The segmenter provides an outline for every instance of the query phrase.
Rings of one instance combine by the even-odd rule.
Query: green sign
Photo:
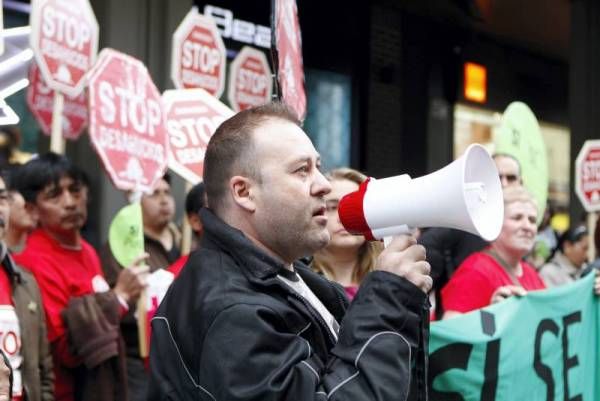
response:
[[[513,401],[517,400],[538,401],[600,401],[599,359],[600,355],[600,339],[599,298],[593,294],[593,273],[582,279],[572,284],[550,290],[534,291],[521,298],[514,297],[498,304],[454,318],[432,324],[430,340],[430,401]]]
[[[546,205],[548,190],[548,165],[546,147],[542,137],[537,119],[531,110],[524,102],[513,102],[508,106],[503,115],[498,133],[495,137],[495,152],[511,155],[519,161],[525,187],[530,191],[535,198],[539,208],[538,217],[538,224],[541,222]]]
[[[134,259],[141,255],[144,251],[144,243],[142,213],[140,202],[134,202],[122,208],[113,219],[109,228],[109,246],[115,258],[121,266],[128,267],[133,263]]]

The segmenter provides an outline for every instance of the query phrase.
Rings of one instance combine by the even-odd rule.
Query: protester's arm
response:
[[[63,281],[63,276],[52,274],[53,268],[44,266],[44,260],[40,258],[34,262],[38,265],[33,271],[41,292],[46,318],[51,351],[54,356],[54,361],[68,368],[74,368],[82,363],[83,359],[71,352],[68,338],[75,333],[69,333],[64,323],[62,315],[66,309],[69,302],[73,298],[67,280]],[[135,268],[123,269],[117,282],[118,289],[114,289],[115,299],[119,296],[123,297],[125,302],[137,299],[142,288],[145,284],[144,279],[148,268],[139,266]],[[145,255],[141,255],[135,262],[144,259]],[[120,303],[116,301],[115,306],[119,308]],[[117,309],[122,316],[123,312]]]

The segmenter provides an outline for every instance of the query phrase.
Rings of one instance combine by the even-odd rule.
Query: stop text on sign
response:
[[[70,48],[76,49],[80,51],[84,50],[84,46],[91,41],[91,30],[89,26],[81,23],[79,19],[58,9],[47,7],[43,10],[42,21],[42,31],[46,37],[64,43]]]
[[[144,91],[132,92],[130,88],[114,87],[108,81],[101,81],[99,84],[99,95],[101,103],[100,110],[100,114],[104,122],[108,124],[113,124],[117,123],[123,129],[127,129],[131,126],[136,132],[143,135],[147,134],[151,136],[155,136],[157,127],[159,127],[162,122],[161,108],[159,102],[151,98],[147,98],[143,95]]]
[[[85,75],[95,62],[98,46],[99,27],[88,0],[39,0],[32,3],[31,21],[32,31],[30,39],[30,43],[36,57],[37,63],[48,86],[53,89],[74,97],[80,94],[83,88]]]
[[[233,113],[228,107],[202,89],[184,89],[180,90],[169,90],[164,93],[162,98],[168,136],[170,144],[169,151],[169,168],[194,185],[202,180],[203,165],[206,148],[210,139],[220,124],[226,119],[230,117]]]
[[[199,13],[196,8],[192,8],[174,33],[172,42],[171,77],[177,89],[203,88],[215,97],[220,97],[223,92],[225,83],[226,51],[222,40],[213,20]]]
[[[272,85],[272,75],[270,67],[264,52],[246,45],[238,54],[231,65],[231,76],[229,82],[228,99],[234,110],[238,111],[266,103],[271,99]]]

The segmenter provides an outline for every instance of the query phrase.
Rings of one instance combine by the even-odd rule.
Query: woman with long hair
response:
[[[329,244],[314,255],[313,269],[329,279],[338,283],[344,287],[349,298],[352,299],[356,293],[361,282],[367,273],[373,269],[376,258],[383,248],[381,242],[371,241],[366,241],[363,236],[356,236],[347,232],[341,223],[338,214],[338,205],[340,200],[344,195],[356,191],[361,183],[367,179],[365,175],[355,170],[348,168],[339,168],[333,170],[326,175],[332,185],[332,191],[325,196],[328,221],[327,227],[331,237]]]

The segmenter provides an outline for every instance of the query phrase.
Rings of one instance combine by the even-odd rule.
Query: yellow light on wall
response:
[[[485,66],[470,62],[466,62],[464,65],[464,97],[468,100],[479,103],[485,103],[487,96],[487,70]]]

